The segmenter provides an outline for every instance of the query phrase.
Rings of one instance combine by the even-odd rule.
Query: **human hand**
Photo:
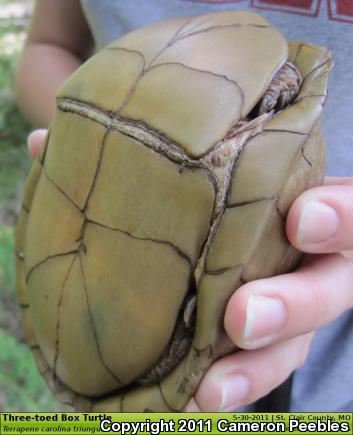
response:
[[[353,221],[353,178],[327,177],[324,186],[313,188],[300,195],[290,208],[286,223],[286,232],[291,243],[301,251],[308,253],[300,267],[292,273],[247,283],[237,290],[230,299],[226,310],[224,323],[226,331],[235,344],[245,350],[240,351],[222,358],[213,364],[203,379],[194,397],[185,409],[194,412],[230,411],[253,402],[264,396],[284,381],[290,373],[304,363],[315,330],[337,318],[341,313],[353,306],[353,263],[348,257],[353,257],[352,253],[342,251],[353,249],[353,231],[351,226]]]

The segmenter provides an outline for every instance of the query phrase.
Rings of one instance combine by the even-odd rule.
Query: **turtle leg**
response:
[[[256,117],[272,110],[278,111],[283,109],[293,102],[299,92],[302,79],[299,71],[293,63],[287,62],[275,74],[263,96],[253,110],[252,116]]]

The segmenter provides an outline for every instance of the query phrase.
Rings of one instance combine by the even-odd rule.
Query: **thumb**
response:
[[[44,129],[38,129],[33,131],[28,135],[27,142],[27,144],[30,154],[33,159],[37,158],[40,153],[43,144],[48,130]]]

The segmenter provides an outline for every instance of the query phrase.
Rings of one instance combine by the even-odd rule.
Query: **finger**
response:
[[[253,402],[264,396],[280,384],[289,376],[291,372],[304,363],[307,355],[312,333],[304,336],[299,337],[261,349],[250,351],[240,351],[219,360],[213,364],[204,377],[194,397],[195,403],[191,402],[191,407],[186,410],[194,413],[198,407],[202,412],[228,412]]]
[[[201,412],[200,409],[196,403],[193,397],[186,406],[184,411],[187,412],[192,413]]]
[[[229,302],[226,309],[224,326],[229,336],[240,348],[253,349],[268,345],[272,343],[307,333],[313,331],[335,319],[344,311],[353,306],[353,263],[341,254],[331,254],[319,256],[311,256],[301,268],[292,273],[255,281],[245,284],[234,293]]]
[[[330,176],[326,176],[324,182],[325,185],[353,185],[353,177],[342,177]]]
[[[347,258],[352,261],[353,261],[353,250],[348,250],[350,251],[343,251],[342,254]]]
[[[40,153],[42,145],[44,142],[47,133],[47,129],[38,129],[33,131],[28,135],[27,142],[28,148],[32,158],[34,159],[37,158]]]
[[[353,217],[353,185],[345,181],[349,184],[321,186],[311,189],[305,192],[294,202],[289,211],[286,223],[287,235],[291,243],[300,250],[310,253],[330,253],[353,249],[353,231],[352,227]]]

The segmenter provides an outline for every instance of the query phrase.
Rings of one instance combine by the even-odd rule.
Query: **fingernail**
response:
[[[244,399],[248,396],[250,389],[250,384],[249,379],[245,376],[241,374],[227,374],[222,380],[222,395],[221,402],[219,408],[219,412],[224,412],[231,411],[238,407]]]
[[[329,239],[337,233],[339,225],[339,219],[335,210],[331,207],[321,202],[312,200],[306,204],[301,214],[297,235],[298,241],[302,244],[310,244],[321,243]]]
[[[285,323],[287,318],[287,314],[284,304],[278,299],[269,297],[254,295],[249,295],[246,316],[246,321],[244,331],[244,340],[247,345],[252,346],[258,346],[266,344],[270,341],[271,337],[277,333]]]

